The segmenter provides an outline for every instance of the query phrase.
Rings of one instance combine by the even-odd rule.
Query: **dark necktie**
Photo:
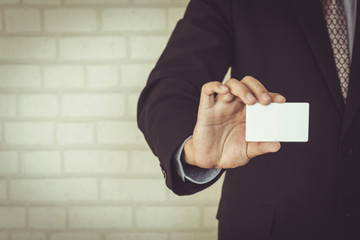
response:
[[[341,0],[321,0],[323,10],[332,47],[336,66],[340,83],[342,93],[345,104],[346,102],[349,83],[350,63],[349,48],[347,26],[344,10]]]

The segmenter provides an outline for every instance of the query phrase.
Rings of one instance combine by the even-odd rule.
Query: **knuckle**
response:
[[[243,78],[241,81],[244,82],[251,82],[255,80],[256,82],[256,79],[254,77],[247,75],[244,77]]]
[[[235,83],[240,81],[238,81],[238,80],[234,78],[231,78],[225,81],[225,85],[228,85],[226,86],[231,85]]]
[[[252,159],[248,158],[246,159],[245,159],[241,162],[241,166],[243,166],[247,165],[250,161]]]
[[[207,84],[204,84],[201,89],[203,93],[206,89],[207,87]]]
[[[224,83],[225,86],[229,86],[230,83],[231,85],[230,80],[226,80]]]
[[[209,83],[204,84],[201,89],[202,92],[207,92],[211,87],[210,81]]]

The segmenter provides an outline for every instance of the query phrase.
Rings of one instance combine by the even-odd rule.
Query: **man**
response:
[[[280,240],[311,239],[341,240],[360,239],[360,40],[359,5],[353,0],[272,0],[191,0],[184,17],[174,31],[165,50],[151,74],[139,100],[138,117],[139,125],[154,153],[158,156],[168,187],[180,195],[195,193],[213,184],[226,169],[226,173],[217,217],[219,221],[219,239],[239,239],[243,240],[272,239]],[[286,97],[287,102],[310,102],[310,116],[309,143],[282,143],[280,148],[280,143],[247,143],[244,138],[245,105],[259,102],[265,105],[275,102],[284,102]],[[221,85],[220,81],[231,66],[231,79]]]

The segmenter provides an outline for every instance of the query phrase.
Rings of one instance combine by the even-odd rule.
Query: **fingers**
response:
[[[219,95],[227,95],[229,92],[229,88],[221,84],[220,82],[215,81],[213,82],[209,82],[203,85],[201,92],[200,101],[200,107],[203,108],[207,108],[212,107],[215,103],[215,93]]]
[[[256,79],[250,76],[246,76],[240,81],[233,79],[229,80],[224,84],[230,88],[230,93],[238,97],[246,104],[251,105],[259,102],[264,105],[268,105],[272,102],[282,103],[286,101],[285,97],[277,93],[268,92],[266,88]]]
[[[256,79],[250,76],[246,76],[240,81],[243,83],[251,90],[257,99],[261,104],[266,105],[270,104],[272,100],[266,88]]]
[[[272,102],[281,103],[282,103],[286,102],[286,98],[280,94],[276,93],[269,92],[270,97],[271,95],[272,101]]]
[[[247,146],[247,155],[249,159],[253,158],[259,155],[262,155],[267,153],[276,152],[280,150],[281,146],[280,142],[249,142]]]
[[[252,90],[247,87],[244,83],[235,79],[229,79],[225,84],[230,90],[231,93],[236,96],[240,98],[240,100],[246,104],[247,104],[251,105],[256,103],[257,101],[256,97],[253,95]]]
[[[281,103],[286,102],[285,97],[280,94],[276,93],[268,92],[266,88],[256,79],[250,76],[246,76],[240,81],[234,79],[230,79],[223,85],[217,81],[209,82],[203,85],[201,93],[200,102],[200,107],[205,108],[212,107],[215,103],[215,92],[217,95],[217,100],[225,103],[233,101],[235,97],[237,97],[246,104],[251,105],[256,104],[254,103],[259,102],[264,105],[268,105],[272,102]]]

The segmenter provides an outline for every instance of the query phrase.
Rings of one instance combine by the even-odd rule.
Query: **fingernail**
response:
[[[267,101],[271,100],[271,98],[269,94],[267,93],[263,93],[261,97],[262,97],[263,101]]]
[[[279,101],[281,101],[285,102],[286,100],[286,98],[282,96],[279,96],[277,97]]]
[[[249,102],[255,102],[256,100],[256,98],[252,95],[254,94],[248,93],[247,93],[246,97]]]

